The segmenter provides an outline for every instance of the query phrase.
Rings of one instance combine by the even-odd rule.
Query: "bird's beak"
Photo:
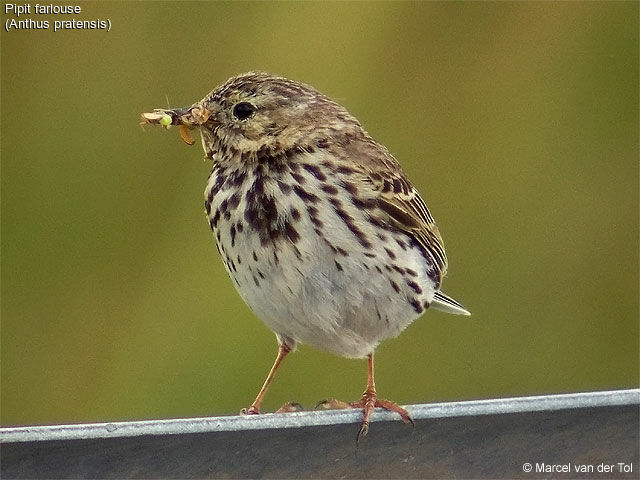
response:
[[[172,125],[176,125],[180,126],[179,132],[181,137],[185,143],[192,145],[196,142],[190,136],[189,130],[200,127],[206,124],[209,128],[219,124],[212,116],[212,111],[198,103],[186,108],[164,109],[154,109],[154,111],[149,113],[143,113],[141,116],[141,124],[161,125],[167,128]]]

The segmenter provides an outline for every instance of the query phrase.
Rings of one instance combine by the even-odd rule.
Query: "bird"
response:
[[[333,400],[325,401],[322,406],[362,408],[363,417],[357,440],[368,433],[371,416],[376,406],[399,414],[406,423],[413,423],[408,412],[394,402],[378,398],[374,378],[374,351],[381,341],[397,336],[430,307],[453,314],[470,315],[468,310],[440,290],[448,263],[441,234],[429,209],[392,154],[366,132],[358,120],[342,106],[309,85],[275,75],[256,71],[234,76],[189,107],[157,110],[143,114],[141,123],[179,126],[182,139],[192,145],[191,130],[199,130],[205,155],[213,164],[204,193],[205,213],[229,277],[248,307],[277,335],[278,351],[275,361],[253,403],[242,413],[259,414],[264,397],[283,359],[301,343],[339,356],[368,359],[368,384],[360,400],[348,403]]]

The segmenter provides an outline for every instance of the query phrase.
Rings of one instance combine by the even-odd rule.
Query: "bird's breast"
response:
[[[371,353],[380,340],[398,334],[425,310],[433,298],[434,282],[429,276],[430,266],[405,233],[382,228],[352,202],[350,189],[345,187],[349,171],[333,172],[301,159],[274,172],[264,167],[256,170],[213,170],[205,190],[205,209],[223,261],[239,293],[252,310],[275,332],[293,339],[343,356],[361,357]]]

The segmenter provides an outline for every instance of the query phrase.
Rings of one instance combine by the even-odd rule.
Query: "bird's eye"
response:
[[[240,120],[244,120],[250,117],[255,111],[255,107],[251,103],[245,102],[240,102],[234,106],[233,111],[233,115]]]

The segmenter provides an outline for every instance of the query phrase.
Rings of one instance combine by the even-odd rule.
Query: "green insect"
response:
[[[172,123],[172,118],[170,115],[166,114],[164,114],[160,119],[159,124],[166,128],[168,128]]]

